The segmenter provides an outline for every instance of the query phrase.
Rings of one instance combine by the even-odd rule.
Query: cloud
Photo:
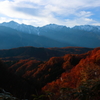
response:
[[[51,23],[60,24],[68,26],[72,26],[80,24],[91,24],[100,23],[98,22],[92,18],[92,15],[94,15],[94,12],[93,12],[88,9],[95,9],[96,7],[100,7],[100,0],[0,0],[0,14],[4,15],[6,17],[2,17],[1,20],[3,21],[7,21],[11,19],[12,21],[12,19],[16,21],[21,23],[30,24],[36,26],[42,26]]]
[[[86,18],[75,18],[77,19],[69,20],[71,19],[66,19],[64,24],[69,26],[70,27],[74,27],[76,25],[86,25],[90,24],[91,25],[95,25],[93,24],[97,22],[96,21],[92,19]],[[98,25],[100,25],[99,23]]]
[[[81,11],[75,14],[77,17],[89,17],[94,14],[90,13],[92,12],[87,11]]]

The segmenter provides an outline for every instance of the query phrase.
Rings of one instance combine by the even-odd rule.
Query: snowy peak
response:
[[[53,28],[54,29],[60,27],[65,27],[61,25],[51,24],[49,24],[42,27]]]
[[[8,27],[15,29],[17,29],[15,28],[19,26],[20,25],[16,22],[12,21],[8,22],[4,22],[0,24],[0,25]]]
[[[76,26],[72,28],[75,29],[88,31],[96,32],[100,32],[100,26],[87,25],[79,25],[81,26]]]
[[[20,24],[16,22],[12,21],[8,22],[5,22],[0,24],[2,26],[11,27],[9,28],[15,29],[22,32],[30,34],[37,34],[37,28],[33,26],[30,25]]]
[[[66,26],[53,24],[50,24],[46,25],[40,28],[45,29],[56,30],[60,30],[64,28],[68,28]]]
[[[51,30],[54,34],[55,33],[59,32],[63,33],[61,32],[68,33],[69,30],[72,30],[73,32],[70,33],[74,33],[75,31],[75,30],[80,31],[80,30],[94,33],[98,33],[99,35],[100,31],[100,26],[86,25],[74,26],[76,27],[70,28],[62,25],[50,24],[46,25],[42,27],[35,27],[31,25],[21,24],[18,23],[13,21],[9,21],[11,22],[5,22],[0,24],[0,25],[12,28],[13,29],[15,29],[22,32],[30,34],[43,35],[43,33],[48,32],[46,33],[50,33]],[[73,30],[74,28],[74,31]]]

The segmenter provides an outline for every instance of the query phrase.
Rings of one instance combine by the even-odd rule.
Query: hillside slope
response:
[[[16,75],[8,71],[7,66],[5,66],[5,65],[1,60],[0,63],[0,88],[2,88],[6,91],[8,92],[9,91],[13,96],[18,98],[21,99],[26,99],[31,97],[31,93],[32,94],[37,92],[33,90],[36,88],[34,87],[31,85],[30,84],[30,83],[20,77],[17,76],[19,75]]]
[[[96,84],[97,81],[98,83],[98,79],[100,83],[100,48],[97,48],[95,49],[94,50],[87,53],[86,52],[86,56],[84,53],[83,58],[82,56],[83,55],[77,55],[81,57],[82,57],[79,61],[77,62],[79,63],[75,64],[74,63],[77,61],[73,60],[76,61],[71,64],[74,64],[73,67],[68,61],[68,55],[64,56],[64,59],[66,59],[66,62],[62,64],[66,67],[65,68],[63,67],[65,70],[65,72],[61,74],[61,76],[57,79],[55,81],[51,81],[53,82],[47,84],[43,89],[43,91],[50,91],[55,93],[56,95],[58,92],[58,95],[60,90],[58,89],[65,88],[81,88],[83,87],[78,87],[83,84],[83,85],[85,89],[87,85],[88,88],[90,84],[90,86],[93,84],[97,85]],[[98,90],[100,90],[100,88],[98,85]],[[69,66],[70,66],[70,70],[68,71]],[[100,97],[98,93],[97,96],[99,96],[99,99]],[[93,97],[92,100],[94,100]],[[100,85],[99,82],[98,84]],[[89,98],[88,100],[90,100]],[[88,92],[89,94],[89,91]]]
[[[36,83],[41,83],[40,87],[41,87],[46,84],[46,83],[51,82],[59,77],[60,77],[60,75],[64,72],[69,71],[80,62],[80,60],[85,58],[91,53],[86,53],[84,54],[79,54],[81,55],[75,54],[66,54],[65,56],[59,57],[51,57],[49,60],[45,61],[29,60],[30,59],[26,60],[28,59],[24,60],[20,60],[15,62],[11,64],[9,64],[8,68],[11,72],[15,73],[20,76],[24,78],[32,81],[34,79],[38,82]],[[89,52],[91,52],[90,50]],[[6,63],[8,63],[7,61]]]
[[[30,47],[20,47],[18,48],[9,49],[5,50],[7,49],[3,50],[0,50],[0,58],[5,61],[10,60],[19,60],[23,59],[38,60],[43,61],[48,60],[52,57],[57,57],[64,56],[66,54],[80,54],[85,53],[93,49],[91,48],[87,48],[75,47],[71,47],[57,48],[46,48],[40,47],[42,48]]]
[[[89,81],[94,83],[95,82],[100,79],[100,48],[95,48],[95,49],[86,53],[82,54],[67,54],[61,57],[52,57],[48,60],[47,61],[29,60],[24,60],[5,62],[8,66],[7,67],[10,72],[19,76],[26,80],[31,84],[34,84],[35,88],[40,91],[37,92],[40,92],[41,87],[43,92],[48,91],[52,93],[55,93],[55,97],[58,97],[60,92],[59,92],[61,88],[70,88],[75,89],[79,87],[82,84]],[[57,99],[53,99],[51,100],[55,100]],[[92,85],[92,84],[93,83],[89,84]],[[74,100],[76,99],[71,99]],[[92,98],[91,100],[93,100]]]

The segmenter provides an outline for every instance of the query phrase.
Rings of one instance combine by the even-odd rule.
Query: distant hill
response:
[[[9,60],[16,60],[14,61],[23,59],[38,60],[43,61],[48,60],[52,57],[57,57],[64,56],[66,54],[80,54],[85,53],[91,50],[92,50],[92,48],[88,48],[76,47],[71,47],[57,48],[46,48],[40,47],[42,48],[30,47],[21,47],[17,48],[9,49],[5,50],[7,49],[3,50],[0,50],[0,57],[1,59],[6,61]]]

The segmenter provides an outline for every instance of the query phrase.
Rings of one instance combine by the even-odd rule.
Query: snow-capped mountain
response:
[[[86,25],[74,26],[76,27],[70,28],[62,25],[50,24],[46,25],[42,27],[35,27],[31,25],[20,24],[16,22],[12,21],[8,22],[4,22],[0,24],[2,26],[4,26],[12,28],[25,33],[34,34],[41,35],[41,31],[44,30],[47,32],[47,30],[51,31],[49,30],[59,31],[63,31],[63,30],[67,31],[67,29],[71,29],[82,30],[92,32],[96,32],[94,33],[99,32],[100,32],[100,26]]]
[[[81,26],[77,26],[73,27],[73,29],[77,29],[82,30],[95,32],[100,32],[100,26],[87,25],[79,25]]]
[[[12,21],[9,22],[4,22],[0,24],[2,26],[11,27],[9,28],[15,29],[22,32],[31,34],[35,34],[40,35],[41,32],[39,31],[43,30],[47,31],[48,30],[55,30],[53,31],[58,30],[56,31],[61,30],[63,29],[61,28],[68,28],[65,26],[53,24],[49,24],[45,26],[41,27],[35,27],[31,25],[20,24],[16,22]]]
[[[66,29],[67,27],[66,26],[53,24],[49,24],[47,25],[46,25],[42,27],[39,28],[43,28],[46,29],[57,30],[55,29],[60,30],[65,27]]]
[[[76,26],[72,28],[69,28],[70,27],[62,26],[63,25],[49,24],[49,25],[46,25],[42,27],[35,27],[30,25],[25,25],[25,24],[19,24],[13,21],[10,21],[10,22],[5,22],[0,24],[1,26],[0,26],[0,35],[1,35],[1,37],[0,38],[3,40],[0,42],[2,46],[2,43],[5,43],[5,38],[7,38],[9,42],[9,39],[11,40],[10,38],[12,38],[13,39],[13,35],[15,35],[15,32],[18,36],[15,36],[15,39],[16,39],[16,37],[18,37],[19,38],[20,37],[20,41],[19,42],[17,41],[18,39],[16,40],[16,44],[18,44],[19,47],[19,44],[21,44],[21,41],[23,44],[25,44],[24,46],[26,46],[26,42],[29,47],[31,45],[31,46],[36,46],[36,47],[63,47],[63,46],[79,46],[79,47],[90,47],[90,48],[94,48],[94,47],[100,47],[100,26],[93,26],[93,25],[81,25],[81,26]],[[6,33],[8,33],[11,34],[10,38],[7,38],[7,36],[6,36],[7,34]],[[2,36],[5,35],[6,37]],[[29,42],[27,43],[28,40]],[[12,31],[11,29],[13,29]],[[3,31],[5,32],[3,33]],[[26,32],[27,34],[25,34]],[[4,37],[4,39],[2,39]],[[13,43],[12,41],[11,43]],[[10,44],[10,42],[9,43]]]
[[[37,34],[38,32],[38,31],[37,27],[32,26],[30,25],[20,24],[16,22],[12,21],[8,22],[4,22],[0,24],[2,26],[11,27],[9,28],[15,29],[22,32],[32,34]]]

